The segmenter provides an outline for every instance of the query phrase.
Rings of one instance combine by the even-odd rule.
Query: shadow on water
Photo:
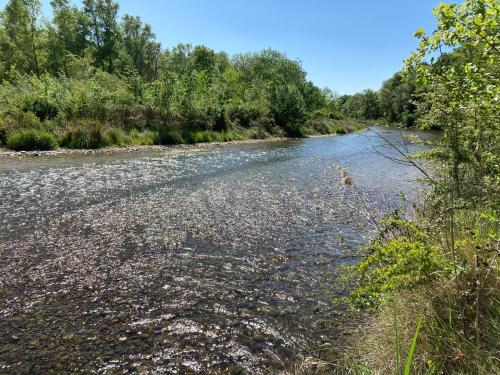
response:
[[[344,136],[230,146],[190,148],[106,155],[0,159],[0,297],[0,372],[86,372],[109,373],[126,370],[160,373],[202,372],[224,370],[258,373],[279,367],[332,336],[336,328],[329,275],[374,234],[369,215],[381,215],[398,204],[401,190],[415,200],[417,171],[384,158],[371,150],[373,141],[367,132]],[[340,184],[338,167],[347,168],[357,188]],[[386,135],[397,139],[400,131],[383,129]],[[369,208],[361,204],[357,191],[368,198]]]

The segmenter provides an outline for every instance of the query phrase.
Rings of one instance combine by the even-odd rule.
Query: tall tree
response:
[[[4,31],[3,35],[5,39],[3,43],[2,53],[2,61],[5,61],[7,70],[14,67],[19,71],[25,73],[33,73],[40,76],[39,52],[40,46],[40,28],[38,22],[38,18],[40,14],[40,4],[39,0],[10,0],[7,4],[2,14],[2,27]]]
[[[392,77],[384,82],[379,92],[379,97],[381,114],[389,123],[401,123],[407,126],[412,126],[414,123],[416,107],[414,103],[416,99],[415,97],[416,87],[411,76],[404,78],[402,74],[399,72]]]
[[[66,67],[69,54],[80,57],[82,57],[88,45],[87,39],[89,36],[89,24],[87,16],[79,9],[70,5],[68,0],[52,0],[51,4],[53,11],[53,18],[52,22],[48,27],[48,41],[47,46],[48,52],[47,67],[50,72],[57,74],[63,71],[66,73]]]
[[[130,57],[137,72],[141,77],[147,81],[151,81],[157,78],[158,70],[158,63],[161,51],[161,44],[155,41],[155,36],[150,25],[142,23],[140,17],[124,15],[122,22],[123,43],[126,51]]]
[[[109,73],[113,73],[115,69],[115,61],[119,55],[120,29],[117,20],[117,16],[119,8],[118,3],[112,0],[83,0],[84,12],[88,18],[90,27],[89,40],[93,46],[95,59],[97,66]]]

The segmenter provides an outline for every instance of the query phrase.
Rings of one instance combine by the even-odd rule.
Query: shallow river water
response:
[[[378,155],[373,147],[391,156],[395,153],[373,133],[365,132],[343,136],[220,146],[185,147],[109,154],[0,158],[0,373],[213,373],[267,373],[282,369],[311,349],[335,337],[337,308],[330,303],[337,292],[330,276],[342,263],[352,261],[355,250],[373,235],[373,220],[399,204],[399,192],[407,192],[410,201],[415,198],[417,171]],[[340,183],[339,168],[345,168],[355,183],[351,187]],[[377,129],[393,139],[399,139],[400,130]]]

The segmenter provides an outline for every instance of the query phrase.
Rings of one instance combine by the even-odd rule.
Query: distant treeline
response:
[[[112,0],[84,0],[81,7],[71,5],[69,0],[51,0],[53,16],[50,21],[42,17],[40,0],[9,0],[0,17],[0,144],[15,149],[52,148],[58,145],[69,147],[99,147],[111,144],[189,143],[246,138],[264,138],[270,135],[295,137],[315,133],[345,132],[352,129],[340,120],[344,116],[338,97],[328,89],[320,89],[307,79],[301,64],[279,52],[269,49],[256,53],[239,54],[231,57],[203,46],[179,45],[171,49],[163,49],[149,25],[143,23],[139,17],[127,15],[118,20],[119,4]]]
[[[361,119],[374,120],[382,120],[388,124],[394,124],[399,126],[410,127],[414,126],[417,118],[417,105],[419,94],[425,90],[423,86],[418,87],[411,76],[403,76],[403,73],[399,72],[392,77],[384,82],[381,89],[376,92],[372,90],[368,90],[352,95],[342,96],[338,98],[339,104],[343,116]]]

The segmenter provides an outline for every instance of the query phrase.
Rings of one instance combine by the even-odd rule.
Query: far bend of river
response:
[[[190,373],[268,373],[284,368],[309,350],[334,339],[336,308],[331,303],[336,291],[330,275],[344,262],[353,261],[354,250],[369,240],[375,229],[368,216],[378,217],[399,204],[401,191],[408,192],[410,203],[415,197],[417,171],[374,153],[373,144],[384,154],[397,155],[370,131],[345,136],[218,146],[174,148],[109,154],[0,158],[0,373],[149,373],[153,374]],[[339,167],[346,168],[355,183],[352,187],[340,183]],[[377,128],[392,139],[399,139],[400,130]]]

